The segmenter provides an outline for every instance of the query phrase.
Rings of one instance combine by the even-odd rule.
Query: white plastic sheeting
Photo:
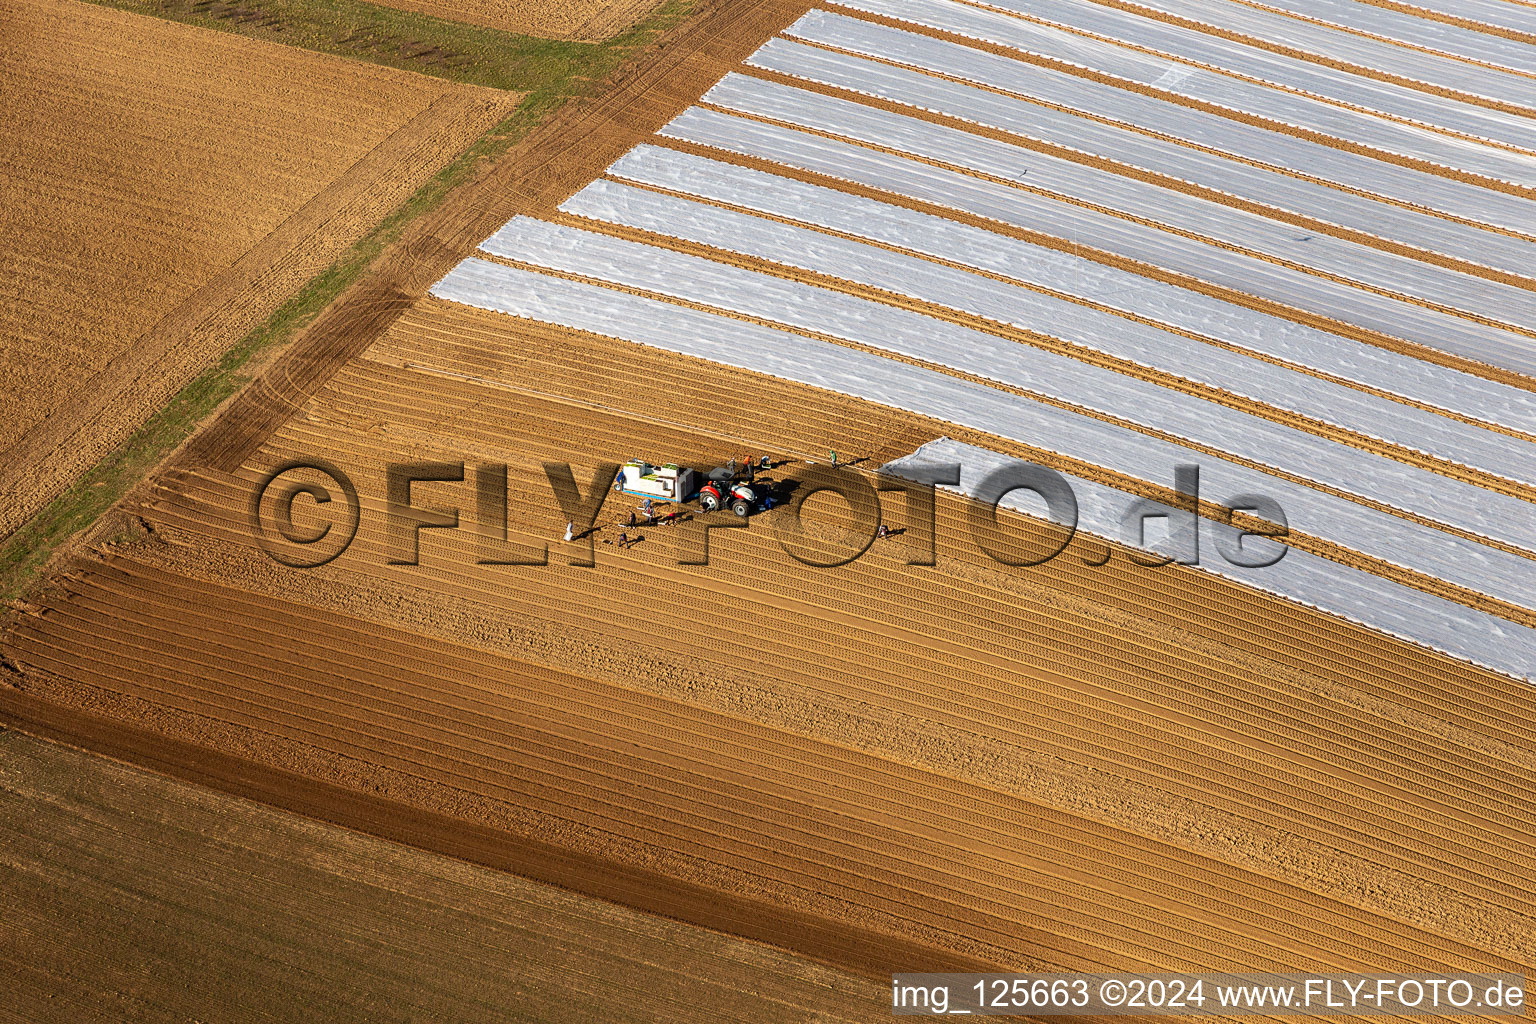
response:
[[[1259,297],[1536,377],[1536,350],[1527,337],[1383,296],[1062,201],[864,147],[704,109],[691,108],[661,130],[661,134],[809,170],[1105,250]],[[974,157],[977,162],[1016,173],[1038,164],[1034,154],[971,136],[974,142],[998,146],[1003,164]],[[967,156],[946,151],[942,140],[908,144],[942,153],[945,159]],[[936,126],[901,117],[921,134]],[[883,113],[849,103],[849,114]]]
[[[1536,162],[1522,155],[1452,139],[1442,134],[1232,76],[1247,76],[1348,104],[1528,149],[1536,149],[1536,127],[1526,118],[1355,75],[1104,6],[1053,4],[1042,7],[1041,19],[1080,30],[1074,32],[947,0],[838,0],[844,6],[944,30],[1070,63],[1175,94],[1309,129],[1386,152],[1413,157],[1502,180],[1536,185]],[[1089,38],[1079,32],[1094,32],[1129,45]],[[1191,65],[1187,60],[1234,72],[1227,75]],[[1157,50],[1163,57],[1129,49],[1130,45]]]
[[[1208,345],[1157,328],[913,256],[701,204],[687,204],[657,194],[608,184],[577,195],[564,206],[568,212],[654,231],[863,284],[1054,337],[1240,394],[1517,480],[1536,483],[1536,446]],[[1233,423],[1260,430],[1254,418],[1155,385],[1138,399],[1110,384],[1124,377],[1105,371],[1111,381],[1085,385],[1071,401],[1225,449]],[[540,230],[515,221],[482,247],[496,254],[538,262],[537,245],[528,245],[526,237]],[[680,277],[674,286],[653,272],[654,290],[697,287],[694,276],[714,273],[708,260],[682,263],[654,250],[649,259],[674,268]],[[854,324],[889,318],[878,305],[866,304],[853,319]],[[1248,458],[1285,450],[1287,446],[1262,441],[1243,450]],[[968,331],[969,345],[956,345],[957,352],[990,344],[991,336]],[[1309,455],[1296,461],[1312,463],[1311,473],[1339,475]],[[964,364],[965,370],[990,375],[986,358]],[[880,330],[856,339],[879,345]],[[770,289],[777,286],[758,275],[757,288]],[[1295,465],[1268,463],[1308,476]],[[1183,418],[1173,416],[1175,409],[1187,409]]]
[[[1536,35],[1536,6],[1511,3],[1506,0],[1403,0],[1403,5],[1419,10],[1466,19],[1485,25]]]
[[[1536,433],[1536,394],[1439,366],[1072,255],[929,214],[675,150],[641,144],[608,168],[610,175],[833,230],[1069,294],[1255,352],[1493,424]],[[565,205],[567,212],[580,212],[586,203],[601,204],[602,220],[644,215],[653,224],[667,215],[639,212],[651,202],[676,207],[649,193],[631,193],[599,181]]]
[[[731,73],[704,95],[706,103],[831,133],[985,173],[1069,200],[1094,203],[1131,216],[1375,288],[1536,330],[1536,293],[1483,279],[1326,234],[1320,234],[1179,191],[957,129],[779,83]],[[864,82],[865,92],[901,92],[913,105],[970,111],[969,118],[990,123],[1007,116],[1019,117],[1020,101],[866,60],[800,47],[802,57],[820,53],[820,65],[842,63],[848,83]]]
[[[1119,426],[899,361],[689,307],[471,259],[459,265],[432,290],[438,297],[679,352],[840,392],[1042,447],[1149,482],[1171,485],[1176,464],[1197,464],[1212,501],[1239,494],[1266,494],[1280,503],[1293,528],[1490,595],[1536,608],[1536,577],[1530,560],[1424,527],[1325,493]],[[646,246],[627,254],[620,245],[581,245],[579,234],[533,230],[517,248],[520,258],[630,286],[678,288],[709,294],[724,308],[766,311],[824,329],[846,315],[874,317],[879,309],[802,286],[754,296],[760,275],[720,274],[687,285],[679,278],[721,267],[699,259],[669,268],[662,254]],[[1145,394],[1157,388],[1091,368],[1019,346],[990,345],[982,358],[966,353],[970,339],[924,319],[882,317],[868,321],[867,338],[886,335],[886,349],[949,365],[989,365],[994,379],[1082,397],[1099,385],[1112,393],[1111,400],[1147,413]],[[1232,411],[1205,406],[1222,433],[1254,432],[1227,445],[1242,448],[1250,441],[1279,446],[1291,457],[1316,456],[1341,473],[1381,475],[1362,477],[1385,490],[1415,474],[1385,460],[1248,417],[1219,416]],[[1449,501],[1465,500],[1474,489],[1437,477]]]
[[[1519,678],[1536,679],[1536,631],[1376,577],[1292,548],[1277,564],[1261,568],[1247,568],[1229,563],[1216,551],[1218,534],[1232,534],[1231,528],[1202,518],[1199,569],[1304,604],[1383,632]],[[971,496],[990,472],[1007,466],[1031,464],[978,447],[943,438],[921,446],[911,455],[887,464],[881,471],[901,475],[918,467],[959,463],[962,480],[958,488],[945,487]],[[1135,499],[1125,493],[1076,476],[1065,475],[1078,502],[1078,530],[1123,543],[1120,518]],[[1005,496],[1000,505],[1037,518],[1048,518],[1019,494]],[[1154,573],[1183,571],[1170,567],[1146,570]],[[1162,546],[1154,542],[1147,546],[1152,551]]]
[[[1227,0],[1130,0],[1137,7],[1182,18],[1268,42],[1277,42],[1316,56],[1487,99],[1504,100],[1528,94],[1531,82],[1507,71],[1473,65],[1465,61],[1415,49]],[[1079,10],[1091,5],[1083,0],[990,0],[996,6],[1031,14],[1056,11],[1065,3]],[[1449,28],[1432,25],[1408,35],[1406,41],[1434,46],[1433,28]],[[1328,8],[1340,7],[1346,20],[1351,17],[1346,9],[1330,0]],[[1337,23],[1340,11],[1333,11],[1329,19]]]
[[[832,52],[772,39],[747,60],[749,64],[881,96],[1153,170],[1260,203],[1524,275],[1536,276],[1536,243],[1383,202],[1320,183],[1332,181],[1388,198],[1477,220],[1493,215],[1486,190],[1444,177],[1391,164],[1019,60],[914,33],[818,10],[809,13],[785,31],[788,35],[1005,90],[1038,103],[1010,103],[994,94],[926,87],[921,78],[891,83]],[[1262,162],[1280,170],[1269,170],[1046,107],[1045,102],[1189,141],[1242,159]],[[1506,215],[1516,213],[1523,200],[1508,195]],[[1307,181],[1293,175],[1306,173],[1320,181]]]
[[[1452,55],[1529,73],[1536,74],[1536,47],[1486,32],[1433,20],[1355,0],[1265,0],[1266,6],[1282,9],[1290,13]],[[1465,17],[1466,13],[1458,9],[1458,14]]]

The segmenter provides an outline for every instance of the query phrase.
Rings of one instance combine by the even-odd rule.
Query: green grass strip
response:
[[[285,343],[311,321],[337,296],[358,279],[415,217],[433,208],[483,160],[496,158],[566,101],[587,91],[637,49],[688,15],[695,0],[668,0],[637,26],[603,43],[560,43],[470,27],[348,0],[257,0],[244,6],[303,9],[319,16],[359,9],[390,24],[431,22],[453,32],[525,41],[521,59],[508,57],[494,67],[497,74],[518,74],[518,85],[502,86],[529,93],[511,114],[475,142],[277,310],[266,321],[226,352],[217,364],[200,374],[124,442],[0,545],[0,601],[23,597],[55,550],[69,538],[92,524],[196,429],[223,402],[244,387],[253,375],[245,368],[260,352]],[[103,5],[201,23],[162,11],[180,5],[182,0],[111,0]],[[369,60],[367,56],[307,43],[313,37],[273,37],[280,41]],[[495,82],[443,73],[443,77],[489,85]],[[248,34],[243,24],[212,25]],[[466,64],[451,71],[465,73]]]

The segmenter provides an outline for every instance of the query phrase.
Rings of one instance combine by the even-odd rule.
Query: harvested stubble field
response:
[[[597,543],[595,567],[575,567],[540,462],[570,462],[584,486],[591,466],[635,456],[705,466],[764,450],[793,468],[830,450],[872,468],[941,435],[1153,494],[1135,478],[999,433],[781,376],[422,296],[428,286],[515,212],[593,228],[592,214],[559,213],[568,197],[665,123],[805,4],[713,4],[653,62],[529,140],[463,198],[416,226],[398,251],[145,487],[14,616],[0,643],[8,671],[0,705],[7,719],[283,806],[801,953],[874,978],[902,969],[1004,968],[1528,972],[1535,967],[1536,694],[1528,684],[1200,570],[1144,567],[1086,535],[1045,566],[1008,570],[976,551],[962,498],[939,496],[935,567],[906,565],[918,535],[892,500],[885,508],[900,533],[851,565],[817,572],[786,557],[773,535],[782,507],[712,536],[707,568],[677,564],[685,526],[646,529],[632,549]],[[264,472],[289,459],[328,459],[358,483],[362,527],[345,555],[318,570],[279,567],[251,544],[249,497]],[[414,504],[460,510],[460,530],[423,532],[421,566],[388,565],[383,467],[402,460],[508,464],[509,539],[550,548],[547,566],[477,565],[485,532],[471,482],[418,484]],[[1280,427],[1519,502],[1526,492],[1422,457],[1346,421],[1338,432],[1252,395],[1268,437]],[[1427,354],[1426,346],[1170,273],[1181,287],[1270,317],[1287,339],[1317,328],[1392,360]],[[1526,387],[1519,374],[1443,354],[1439,364],[1476,395]],[[1006,516],[1013,554],[1038,553],[1053,537],[1039,522]],[[813,281],[938,318],[904,294],[850,282]],[[1114,372],[1162,387],[1173,375],[1103,359]],[[1102,252],[1092,259],[1161,281],[1157,268]],[[727,341],[758,314],[731,309],[716,322]],[[1184,384],[1181,395],[1234,408],[1220,388]],[[557,295],[585,271],[555,268],[539,287]],[[627,504],[606,506],[599,540],[614,540]],[[1468,535],[1518,566],[1523,550]],[[1474,609],[1516,631],[1515,608]],[[658,242],[615,219],[608,234]],[[121,523],[135,524],[137,540],[106,542]],[[1332,565],[1359,553],[1318,545]],[[1377,413],[1399,397],[1369,392]],[[1005,335],[978,315],[965,326]]]
[[[7,854],[0,868],[7,920],[0,941],[8,972],[5,1015],[19,1019],[121,1022],[227,1018],[231,1009],[260,1007],[268,1019],[370,1022],[430,1020],[476,1022],[514,1015],[520,1020],[694,1021],[706,1007],[710,1020],[756,1022],[814,1002],[829,1021],[869,1020],[878,987],[758,946],[300,818],[11,732],[0,733],[0,826]],[[92,971],[71,973],[64,965],[89,957]]]
[[[1,13],[8,48],[0,83],[8,101],[4,137],[5,193],[0,226],[8,242],[0,256],[0,397],[9,412],[0,432],[0,536],[7,535],[201,371],[512,108],[516,94],[468,87],[151,19],[72,0],[24,0]]]
[[[592,41],[608,38],[632,26],[661,0],[379,0],[385,5],[498,29],[550,38]]]

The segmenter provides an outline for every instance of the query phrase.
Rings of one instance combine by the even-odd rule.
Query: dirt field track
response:
[[[0,226],[8,241],[0,260],[0,331],[7,339],[0,366],[0,397],[9,413],[0,429],[0,537],[10,532],[265,316],[507,111],[518,98],[66,0],[24,0],[2,13],[8,56],[0,76],[9,112],[4,133],[5,199]]]
[[[630,27],[659,4],[660,0],[466,0],[381,0],[385,5],[478,25],[547,38],[593,41],[606,39]]]
[[[775,376],[429,297],[425,290],[514,213],[554,217],[559,203],[661,127],[807,3],[710,3],[591,101],[567,108],[478,181],[414,224],[396,250],[64,562],[0,633],[0,717],[14,725],[323,819],[784,949],[859,976],[964,968],[1536,972],[1536,692],[1528,684],[1200,570],[1132,564],[1125,550],[1084,535],[1046,565],[1010,569],[978,552],[962,498],[938,497],[934,566],[909,565],[922,537],[894,494],[881,498],[896,535],[845,567],[812,570],[781,551],[782,506],[710,535],[707,567],[678,563],[695,523],[639,529],[634,547],[613,544],[632,499],[605,505],[590,567],[580,566],[540,464],[568,462],[584,488],[594,465],[636,457],[711,467],[746,453],[771,453],[777,481],[834,449],[863,473],[942,434],[1021,458],[1065,461],[1026,442]],[[340,466],[361,494],[358,536],[339,558],[315,570],[281,567],[251,543],[251,495],[265,473],[292,459]],[[414,506],[458,510],[459,529],[422,531],[420,565],[390,564],[384,467],[405,461],[467,462],[466,481],[417,484]],[[468,477],[506,465],[506,523],[486,519]],[[1055,536],[1043,524],[1007,515],[1008,554],[1038,554]],[[806,1009],[844,1017],[859,988],[841,976]],[[489,564],[503,540],[549,551],[546,565]],[[815,543],[833,547],[844,524],[828,503],[812,514]]]
[[[313,823],[10,732],[0,735],[0,826],[5,838],[6,925],[0,940],[10,975],[6,1010],[19,1019],[121,1022],[143,1020],[321,1016],[330,1021],[478,1021],[510,1014],[529,1021],[596,1020],[787,1020],[812,1001],[829,1020],[872,1020],[879,987],[769,950],[495,872]],[[93,970],[69,976],[58,968],[88,950]]]

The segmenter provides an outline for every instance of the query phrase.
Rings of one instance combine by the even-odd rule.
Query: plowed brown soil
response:
[[[37,613],[22,614],[5,646],[30,699],[70,706],[592,858],[893,942],[888,967],[938,959],[1049,967],[1525,969],[1536,955],[1530,894],[1534,699],[1526,687],[1193,571],[1086,565],[1090,544],[1036,570],[1002,570],[974,552],[958,501],[940,502],[937,568],[906,568],[903,536],[843,570],[810,571],[777,551],[770,512],[746,530],[716,535],[707,569],[676,566],[676,534],[653,528],[631,553],[600,544],[595,569],[569,567],[557,540],[548,567],[476,567],[472,532],[425,534],[421,567],[386,567],[381,470],[394,457],[508,461],[514,540],[549,541],[561,530],[537,466],[546,458],[588,466],[612,452],[660,453],[706,464],[759,445],[795,462],[830,448],[876,460],[906,449],[933,426],[833,395],[638,348],[430,302],[410,311],[235,473],[177,471],[136,510],[154,532],[143,545],[77,564]],[[318,571],[281,570],[250,548],[244,508],[260,470],[286,456],[321,456],[349,469],[366,501],[359,537],[342,559]],[[474,510],[466,485],[423,485],[416,503]],[[685,908],[697,923],[740,930],[705,904]],[[1045,539],[1019,523],[1021,546]]]
[[[328,827],[9,731],[0,735],[0,830],[6,851],[0,887],[0,952],[8,966],[6,1013],[19,1019],[121,1022],[158,1020],[311,1019],[376,1023],[428,1019],[479,1024],[489,1018],[534,1021],[801,1021],[812,1007],[827,1021],[880,1020],[883,988],[752,944],[333,827]],[[92,970],[72,974],[62,967],[85,956]]]
[[[956,718],[997,737],[998,718],[958,703],[946,713],[908,719],[908,729],[939,748],[922,769],[891,757],[890,742],[866,727],[835,742],[751,722],[753,687],[737,675],[741,701],[732,713],[598,683],[240,591],[198,583],[125,560],[90,573],[42,622],[26,624],[25,658],[45,696],[179,729],[208,730],[242,755],[335,776],[337,759],[359,766],[351,783],[493,825],[519,835],[859,930],[883,932],[952,960],[959,954],[1028,967],[1237,967],[1265,965],[1363,970],[1382,959],[1404,967],[1516,969],[1528,959],[1518,924],[1527,898],[1498,869],[1437,892],[1436,872],[1404,874],[1375,862],[1430,861],[1438,843],[1414,858],[1415,831],[1378,839],[1372,881],[1401,899],[1412,882],[1446,919],[1422,929],[1299,886],[1284,868],[1255,872],[1145,835],[1162,826],[1063,810],[961,767],[989,745],[939,721]],[[1035,736],[996,744],[994,757],[1020,749],[1033,769],[1043,768]],[[1452,841],[1443,873],[1459,874],[1467,843]],[[1333,871],[1352,860],[1322,843]],[[1304,812],[1292,827],[1309,836],[1319,827]],[[130,592],[138,605],[125,620],[117,595]],[[85,687],[55,683],[54,672],[93,681]],[[831,718],[852,703],[822,697]],[[1028,718],[1022,690],[1005,702]],[[931,763],[947,753],[953,764],[942,774]],[[1109,798],[1114,790],[1090,784],[1088,795]],[[803,695],[788,711],[814,711]],[[981,694],[953,680],[964,699]]]
[[[175,393],[178,389],[512,107],[516,95],[440,81],[68,0],[24,0],[1,13],[7,53],[0,79],[8,110],[3,132],[4,202],[0,204],[0,336],[0,401],[8,411],[0,430],[0,537],[11,531]]]
[[[377,0],[384,5],[419,12],[447,19],[541,37],[587,41],[607,39],[632,26],[659,4],[660,0]]]

